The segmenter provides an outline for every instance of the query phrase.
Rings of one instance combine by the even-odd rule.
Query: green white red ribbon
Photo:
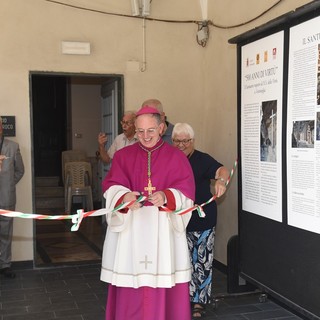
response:
[[[111,210],[106,209],[102,209],[94,210],[86,212],[82,209],[77,210],[77,214],[67,215],[45,215],[26,213],[19,212],[0,209],[0,215],[8,217],[15,217],[28,219],[49,220],[72,220],[73,226],[71,227],[71,231],[76,231],[78,230],[83,219],[89,217],[105,215],[109,213],[119,211],[128,207],[137,202],[144,202],[148,197],[140,195],[136,200],[120,204],[120,205]],[[213,195],[209,200],[205,202],[200,205],[195,205],[189,208],[172,211],[165,207],[160,207],[165,211],[173,214],[177,214],[182,215],[187,213],[191,211],[197,210],[200,217],[205,217],[205,215],[202,207],[210,203],[216,199],[218,195]],[[237,165],[238,161],[236,160],[228,178],[225,184],[227,187],[231,180]]]

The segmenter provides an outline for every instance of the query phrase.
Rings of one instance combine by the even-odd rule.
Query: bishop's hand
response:
[[[134,192],[129,192],[125,194],[123,198],[123,202],[129,202],[137,200],[137,199],[140,195],[140,193],[138,192],[132,191]],[[135,210],[140,209],[142,206],[142,204],[138,202],[136,202],[127,207],[130,208],[128,209]]]
[[[155,192],[148,197],[148,201],[152,203],[155,206],[160,207],[165,205],[166,203],[166,197],[164,192],[162,191],[159,191]]]

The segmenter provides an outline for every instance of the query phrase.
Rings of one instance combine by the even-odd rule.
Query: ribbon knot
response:
[[[206,215],[201,205],[197,205],[199,206],[196,206],[196,209],[198,213],[199,217],[204,218]]]
[[[76,214],[72,216],[72,223],[75,224],[71,227],[71,231],[78,231],[79,228],[84,216],[84,210],[82,209],[78,209]]]

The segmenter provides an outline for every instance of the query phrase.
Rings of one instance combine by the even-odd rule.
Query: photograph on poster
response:
[[[317,76],[317,105],[320,105],[320,71]],[[318,65],[318,68],[320,68],[320,65]]]
[[[293,122],[292,131],[292,148],[314,148],[314,120],[308,120],[306,121],[295,121]]]
[[[317,105],[320,105],[320,44],[318,44],[318,66],[317,83]]]
[[[317,123],[316,136],[316,140],[320,141],[320,112],[317,112]]]
[[[260,160],[268,162],[277,162],[277,154],[276,150],[277,140],[277,100],[272,100],[270,101],[266,101],[262,102],[261,110],[260,139]]]

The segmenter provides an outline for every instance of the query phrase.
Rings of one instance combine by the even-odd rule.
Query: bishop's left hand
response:
[[[166,197],[164,192],[162,191],[159,191],[155,192],[148,197],[148,201],[152,203],[155,206],[159,207],[163,206],[166,202]]]

